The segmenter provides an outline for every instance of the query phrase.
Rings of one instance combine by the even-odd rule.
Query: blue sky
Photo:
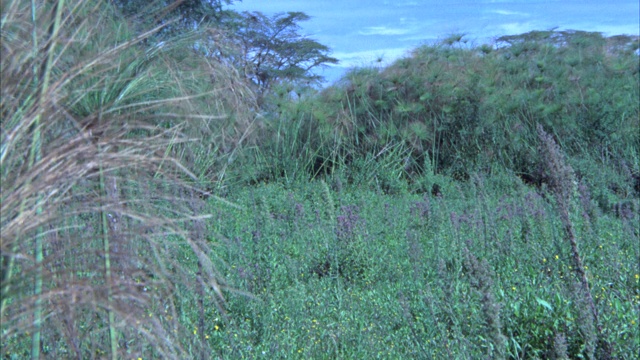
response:
[[[348,69],[358,66],[373,65],[377,59],[383,59],[381,66],[401,57],[420,45],[440,40],[453,33],[464,33],[469,41],[476,44],[491,43],[494,39],[503,35],[521,34],[533,30],[546,30],[556,27],[560,30],[568,29],[603,32],[606,36],[622,34],[640,35],[640,2],[636,0],[553,0],[539,1],[515,0],[440,0],[271,0],[245,0],[235,3],[230,7],[239,11],[259,11],[269,15],[289,11],[301,11],[312,17],[309,21],[302,23],[302,33],[332,48],[332,55],[340,60],[340,64],[322,73],[330,81],[334,81]]]

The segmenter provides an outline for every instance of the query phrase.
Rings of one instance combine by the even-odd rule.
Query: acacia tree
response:
[[[280,13],[270,17],[260,12],[243,12],[237,24],[237,31],[238,41],[241,52],[239,67],[250,80],[256,85],[259,97],[262,98],[271,89],[274,84],[285,81],[309,84],[320,81],[322,77],[312,72],[313,68],[338,63],[337,59],[329,56],[329,48],[322,44],[299,33],[300,29],[299,22],[309,20],[309,16],[302,12],[296,12]]]

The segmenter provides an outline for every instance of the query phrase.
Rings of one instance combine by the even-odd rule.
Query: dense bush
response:
[[[605,38],[601,34],[576,31],[545,31],[501,38],[492,46],[471,47],[457,37],[436,45],[426,45],[414,50],[411,55],[383,69],[367,68],[353,70],[340,81],[322,92],[320,96],[296,105],[293,119],[304,119],[317,124],[317,138],[334,139],[329,145],[333,152],[347,153],[352,157],[362,157],[366,154],[379,151],[390,141],[403,142],[410,150],[412,163],[417,170],[428,158],[434,171],[466,178],[472,171],[501,167],[518,173],[529,182],[538,183],[544,181],[536,151],[538,144],[535,128],[540,123],[560,142],[570,158],[587,157],[624,179],[625,188],[638,182],[640,145],[639,104],[637,38],[620,36]]]

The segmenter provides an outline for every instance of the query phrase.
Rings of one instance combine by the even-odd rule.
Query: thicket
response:
[[[539,143],[535,128],[540,124],[560,143],[579,175],[598,187],[609,188],[625,197],[640,189],[639,85],[638,38],[631,36],[605,37],[599,33],[550,30],[499,38],[493,45],[471,46],[459,35],[452,36],[438,44],[419,47],[408,56],[385,68],[354,68],[336,84],[325,89],[317,96],[283,106],[278,119],[282,125],[299,129],[292,138],[304,141],[306,153],[320,159],[325,169],[338,163],[353,166],[359,159],[378,154],[393,144],[401,146],[407,171],[404,176],[414,180],[426,171],[454,176],[463,181],[476,171],[489,172],[495,168],[508,169],[530,183],[539,185],[546,181],[536,150]],[[303,156],[315,172],[322,168],[314,161]],[[296,158],[305,153],[297,151]]]

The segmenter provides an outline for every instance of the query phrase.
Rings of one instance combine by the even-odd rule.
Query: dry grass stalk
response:
[[[177,254],[191,253],[200,267],[199,279],[210,302],[221,307],[223,289],[203,236],[194,237],[187,224],[207,217],[193,211],[179,194],[181,189],[190,187],[181,180],[195,178],[172,154],[171,149],[194,140],[182,136],[191,100],[202,96],[187,91],[177,94],[175,89],[167,90],[168,85],[177,79],[159,70],[171,62],[163,61],[161,49],[143,52],[138,44],[153,33],[132,36],[116,18],[112,7],[101,1],[86,0],[72,3],[15,1],[3,4],[0,108],[2,135],[0,147],[2,279],[1,339],[4,355],[25,350],[24,335],[35,338],[31,355],[36,356],[46,348],[45,356],[81,358],[111,356],[185,358],[190,353],[179,333],[185,333],[176,305],[179,288],[191,287],[196,277],[196,266],[179,262]],[[171,126],[158,126],[168,113],[176,119]],[[106,327],[113,331],[113,341],[109,343],[100,332]],[[30,163],[24,154],[35,148],[39,151]],[[34,283],[39,281],[42,287],[34,292]]]
[[[580,284],[580,289],[576,292],[590,311],[590,319],[585,319],[585,329],[593,329],[595,324],[597,334],[589,333],[585,334],[585,339],[596,339],[605,357],[611,354],[610,344],[604,340],[602,327],[599,321],[598,311],[591,293],[589,282],[587,278],[585,268],[580,255],[577,236],[570,215],[576,192],[575,177],[573,170],[564,158],[560,148],[552,136],[545,132],[542,126],[538,124],[537,130],[541,145],[539,151],[542,159],[545,163],[550,189],[555,196],[566,239],[569,243],[573,268]]]

